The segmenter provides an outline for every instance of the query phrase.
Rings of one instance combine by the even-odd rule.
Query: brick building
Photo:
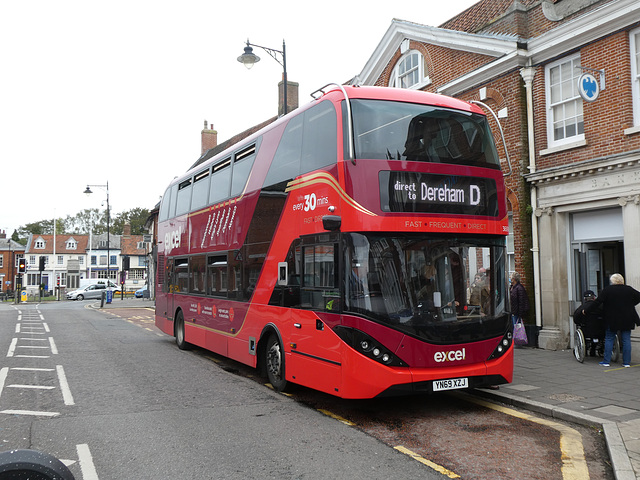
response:
[[[6,236],[6,232],[4,230],[0,232],[0,292],[12,292],[15,288],[15,277],[18,272],[18,259],[24,257],[25,247],[17,242]]]
[[[573,327],[571,315],[585,289],[602,290],[613,272],[623,273],[627,283],[640,290],[640,68],[640,2],[632,0],[482,0],[437,28],[395,19],[354,83],[419,89],[482,102],[496,112],[505,137],[511,168],[508,164],[495,120],[489,116],[505,171],[512,173],[506,177],[511,233],[508,242],[509,270],[521,272],[534,307],[528,321],[539,326],[539,346],[551,349],[565,348],[571,342]],[[640,348],[634,348],[634,361],[640,361]],[[640,332],[632,340],[640,343]]]

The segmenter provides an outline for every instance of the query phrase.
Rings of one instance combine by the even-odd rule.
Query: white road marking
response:
[[[7,356],[8,357],[13,357],[15,352],[15,350],[18,340],[18,338],[13,338],[8,351]]]
[[[98,480],[98,476],[93,461],[91,453],[87,444],[76,445],[83,480]]]
[[[64,371],[63,366],[57,364],[56,368],[63,397],[65,405],[75,405],[75,403]]]

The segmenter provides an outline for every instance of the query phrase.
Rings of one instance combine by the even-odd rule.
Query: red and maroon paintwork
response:
[[[271,324],[280,334],[285,352],[286,380],[345,398],[367,398],[376,396],[392,386],[450,378],[496,375],[511,383],[513,370],[513,348],[496,360],[486,361],[503,337],[474,343],[443,346],[431,345],[385,326],[360,317],[267,305],[277,281],[278,262],[282,262],[293,240],[301,236],[323,232],[322,217],[329,214],[342,217],[341,231],[426,232],[508,235],[508,227],[503,173],[496,169],[392,160],[343,160],[342,138],[348,134],[342,131],[341,110],[342,92],[336,89],[274,123],[251,138],[262,136],[262,142],[245,190],[240,196],[161,223],[158,228],[158,253],[167,257],[239,249],[245,241],[246,231],[257,204],[263,182],[287,121],[319,101],[331,100],[335,105],[338,121],[337,164],[329,168],[302,175],[289,184],[282,216],[271,219],[278,224],[250,303],[218,298],[157,292],[155,323],[165,334],[174,335],[174,317],[178,309],[183,310],[186,341],[251,366],[257,366],[257,349],[250,350],[250,337],[259,340],[265,326]],[[381,211],[378,176],[381,170],[424,172],[495,179],[500,212],[497,218],[442,214],[390,213]],[[477,106],[441,95],[415,91],[370,87],[345,87],[350,98],[370,98],[439,106],[483,114]],[[389,367],[363,356],[343,342],[330,328],[338,324],[354,327],[381,341],[386,347],[408,363],[411,367]],[[464,349],[466,359],[437,364],[434,359],[434,353]],[[312,212],[303,211],[305,195],[313,194],[323,202]],[[329,328],[315,329],[318,318]],[[224,151],[216,159],[229,155]],[[179,182],[193,171],[174,181]],[[305,355],[294,355],[297,350]]]

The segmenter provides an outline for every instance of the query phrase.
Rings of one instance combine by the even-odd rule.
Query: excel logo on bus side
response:
[[[182,227],[181,226],[176,230],[169,232],[165,233],[164,243],[166,251],[169,252],[174,248],[180,248],[181,244]]]
[[[465,360],[466,352],[465,348],[457,350],[446,351],[441,351],[435,352],[434,356],[434,360],[439,363],[456,361]]]

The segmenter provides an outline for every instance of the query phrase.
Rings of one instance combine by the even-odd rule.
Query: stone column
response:
[[[540,348],[554,350],[566,348],[568,344],[568,334],[567,269],[566,246],[568,230],[566,214],[555,214],[552,208],[543,208],[535,211],[539,219],[540,247],[540,280],[542,319],[542,329],[539,334],[538,341]]]
[[[640,236],[640,194],[635,196],[619,197],[618,202],[622,208],[624,238],[625,276],[625,283],[640,291],[640,263],[638,260],[640,257],[640,242],[637,241]],[[640,363],[640,329],[636,327],[632,332],[632,363]],[[640,308],[636,308],[640,313]]]

